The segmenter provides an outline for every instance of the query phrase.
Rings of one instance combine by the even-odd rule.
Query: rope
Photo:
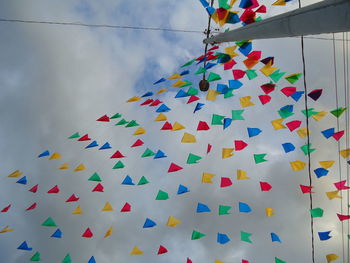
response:
[[[175,29],[168,28],[150,27],[132,26],[122,25],[100,24],[90,24],[78,22],[70,22],[48,21],[30,20],[14,19],[10,19],[0,18],[0,22],[20,23],[33,24],[45,24],[50,25],[71,26],[90,27],[101,28],[122,29],[146,30],[159,31],[175,32],[188,33],[204,33],[201,31],[197,30]]]
[[[301,36],[301,53],[302,59],[303,73],[304,95],[304,101],[306,113],[306,118],[307,140],[308,150],[307,154],[308,160],[308,174],[310,188],[312,186],[311,165],[311,158],[309,149],[310,147],[310,138],[309,127],[308,108],[307,93],[306,72],[305,54],[304,49],[304,36]],[[312,263],[315,263],[315,255],[314,234],[314,221],[312,215],[310,215],[311,238],[311,243]],[[310,206],[310,210],[314,209],[313,208],[313,199],[311,191],[310,192],[309,196]],[[299,8],[301,8],[301,0],[299,0]]]

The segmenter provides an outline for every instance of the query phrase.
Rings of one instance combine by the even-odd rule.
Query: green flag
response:
[[[110,119],[114,119],[119,118],[122,116],[120,113],[117,113],[111,117],[110,118]]]
[[[156,200],[165,200],[169,199],[169,197],[168,193],[161,190],[160,189],[156,197]]]
[[[193,230],[191,238],[191,240],[196,240],[201,238],[205,236],[206,235],[197,231]]]
[[[37,252],[31,257],[30,261],[40,261],[41,259],[40,254],[41,253]]]
[[[332,114],[336,117],[339,118],[342,114],[347,108],[340,107],[336,109],[329,112]]]
[[[137,185],[144,185],[149,183],[149,181],[143,176],[142,176],[139,181]]]
[[[219,205],[219,215],[223,215],[230,214],[229,211],[232,207],[230,206]]]
[[[96,181],[101,182],[102,181],[99,175],[97,175],[99,174],[95,172],[88,180],[91,181]]]
[[[184,67],[191,65],[195,60],[194,58],[193,60],[191,60],[182,65],[181,68]]]
[[[319,112],[314,111],[314,108],[310,108],[307,110],[302,110],[301,112],[308,118],[313,115],[315,115]]]
[[[125,167],[125,165],[120,161],[119,161],[114,165],[113,169],[120,169]]]
[[[244,117],[242,115],[244,111],[245,110],[232,110],[232,120],[244,120]]]
[[[228,4],[227,5],[227,0],[219,0],[219,8],[222,8],[228,10],[232,7]]]
[[[293,84],[298,81],[302,74],[303,73],[296,73],[285,77],[286,80],[292,84]]]
[[[275,263],[286,263],[286,262],[276,257],[275,258]]]
[[[206,72],[207,70],[205,68],[201,67],[194,73],[197,74],[201,74]]]
[[[77,132],[72,135],[68,137],[68,139],[72,139],[81,137],[79,133]]]
[[[228,89],[226,93],[224,95],[225,100],[227,98],[233,97],[234,96],[233,91],[233,89]]]
[[[254,154],[254,160],[256,164],[263,163],[261,162],[265,162],[268,161],[263,158],[268,154]]]
[[[124,119],[121,119],[118,123],[114,124],[117,126],[119,125],[123,125],[129,122]]]
[[[225,117],[220,115],[214,114],[212,116],[212,120],[211,124],[214,125],[223,125],[223,120]]]
[[[195,155],[191,153],[188,155],[187,164],[191,164],[198,163],[199,160],[203,158],[202,157]]]
[[[131,127],[139,126],[139,124],[134,120],[131,121],[125,126],[126,128]]]
[[[280,70],[278,69],[272,73],[269,77],[276,83],[287,73],[285,72],[280,72]]]
[[[69,253],[68,253],[63,260],[62,263],[72,263],[71,258]]]
[[[155,155],[155,153],[151,150],[148,148],[147,148],[144,153],[143,153],[141,157],[143,158],[146,157],[150,157]]]
[[[322,217],[324,212],[324,210],[320,208],[313,208],[315,209],[310,209],[311,217],[315,218],[318,217]]]
[[[257,77],[258,76],[256,72],[256,70],[250,69],[251,70],[247,70],[245,71],[247,76],[249,80],[251,80]]]
[[[311,147],[311,144],[307,144],[305,145],[304,145],[300,147],[304,154],[307,155],[315,151],[316,149],[309,148]]]
[[[221,80],[221,76],[215,73],[211,72],[210,73],[208,77],[208,82],[214,81]]]
[[[294,115],[294,113],[290,111],[286,108],[279,110],[278,113],[282,119],[285,119],[289,117]]]
[[[57,226],[53,219],[50,217],[46,219],[42,224],[42,226],[55,227]]]
[[[252,243],[252,240],[251,242],[250,238],[252,234],[247,232],[241,231],[240,233],[241,237],[241,241],[248,242],[248,243]]]
[[[190,87],[187,92],[188,95],[192,96],[193,95],[197,95],[198,93],[198,89],[191,87]]]

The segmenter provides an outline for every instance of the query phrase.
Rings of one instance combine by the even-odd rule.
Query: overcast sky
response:
[[[203,54],[202,33],[166,33],[158,31],[121,30],[49,25],[33,25],[1,22],[0,27],[0,152],[1,156],[0,181],[0,209],[12,204],[8,213],[0,213],[0,229],[8,225],[15,231],[0,235],[1,262],[28,262],[36,251],[40,252],[42,262],[61,262],[68,252],[74,262],[87,262],[92,255],[98,263],[121,262],[135,263],[186,262],[187,256],[195,262],[240,262],[244,259],[254,262],[274,262],[275,256],[287,262],[311,262],[310,212],[309,196],[301,193],[299,184],[308,185],[308,170],[293,172],[288,162],[307,159],[300,149],[307,142],[289,129],[274,131],[270,121],[280,118],[277,112],[284,105],[294,105],[295,115],[287,120],[302,120],[305,127],[303,98],[297,104],[278,90],[291,84],[282,79],[273,93],[271,103],[262,106],[258,98],[263,93],[259,86],[270,81],[257,70],[259,77],[250,81],[244,78],[242,88],[234,92],[234,97],[225,100],[221,95],[215,102],[205,100],[206,94],[199,94],[200,102],[205,103],[203,109],[193,114],[195,103],[186,104],[188,98],[174,99],[179,88],[170,88],[171,80],[154,86],[153,81],[181,72],[180,65]],[[197,0],[167,1],[163,0],[103,1],[13,1],[0,1],[0,18],[38,20],[159,27],[193,30],[203,30],[207,23],[207,15]],[[346,179],[345,160],[332,166],[328,176],[317,179],[312,172],[314,191],[314,206],[325,209],[323,218],[315,218],[314,230],[316,262],[326,262],[325,254],[336,253],[342,258],[342,228],[335,214],[342,212],[339,199],[329,201],[324,192],[335,191],[333,183],[339,181],[339,166],[342,170],[342,179]],[[317,102],[308,102],[317,111],[335,110],[333,52],[332,41],[306,39],[305,48],[308,90],[323,89],[323,94]],[[300,38],[254,41],[253,50],[262,50],[262,57],[274,56],[276,66],[288,74],[302,72]],[[318,161],[338,160],[337,143],[333,138],[326,140],[319,131],[337,126],[336,119],[329,114],[320,121],[310,120],[312,146],[317,149],[312,155],[312,170],[319,167]],[[154,122],[157,107],[140,106],[141,102],[125,103],[130,97],[151,91],[156,92],[161,88],[168,88],[168,92],[156,96],[172,110],[166,114],[171,123],[177,121],[187,128],[179,131],[160,131],[164,122]],[[211,126],[210,131],[196,131],[199,120],[211,123],[212,113],[230,117],[232,110],[241,109],[238,98],[250,95],[255,106],[245,108],[244,121],[235,121],[224,131],[221,126]],[[126,128],[109,123],[95,122],[104,114],[110,116],[120,112],[127,121],[136,120],[148,133],[140,136],[132,135],[136,128]],[[100,145],[108,141],[113,149],[100,151],[96,148],[84,149],[89,143],[66,139],[75,132],[87,134]],[[233,140],[243,140],[249,144],[247,148],[226,159],[221,158],[222,148],[234,148]],[[63,233],[62,239],[50,238],[56,228],[40,226],[48,217],[52,217]],[[271,6],[272,1],[266,1],[269,16],[297,7],[294,0],[285,7]],[[140,158],[146,148],[156,151],[160,148],[169,157],[162,159]],[[95,171],[101,176],[104,193],[91,193],[97,183],[87,180]],[[118,170],[112,169],[117,161],[109,158],[118,149],[127,157],[122,159],[126,167]],[[151,183],[141,186],[120,185],[127,174],[137,183],[144,175]],[[15,170],[22,170],[28,181],[27,185],[15,184],[18,179],[6,177]],[[341,43],[337,43],[337,53],[339,90],[343,89],[341,69]],[[220,83],[226,84],[233,74],[229,71],[224,72],[222,65],[211,69],[222,76]],[[190,144],[180,143],[184,131],[196,135],[198,143]],[[61,153],[61,159],[36,158],[44,150]],[[201,184],[202,172],[217,174],[213,184]],[[218,232],[227,234],[232,241],[222,246],[216,242]],[[197,202],[209,205],[211,213],[196,214]],[[166,226],[169,215],[181,219],[181,224],[174,228]],[[248,203],[253,211],[247,214],[238,212],[238,202]],[[297,147],[294,152],[285,154],[281,143],[292,142]],[[253,154],[267,153],[267,162],[254,164]],[[218,205],[232,206],[231,214],[218,216]],[[203,157],[198,164],[186,164],[189,153]],[[226,188],[220,188],[220,177],[230,177],[234,184]],[[260,129],[264,132],[253,138],[247,136],[247,127]],[[166,173],[171,162],[183,166],[183,170],[173,173]],[[169,199],[165,201],[154,200],[159,190],[169,192]],[[240,231],[252,233],[252,243],[241,242]],[[251,180],[236,180],[237,169],[245,170]],[[199,66],[192,65],[189,78],[197,88],[198,76],[193,76]],[[330,241],[320,241],[317,232],[332,231]],[[274,187],[268,192],[261,192],[259,181],[267,181]],[[192,230],[207,234],[203,239],[191,241]],[[147,217],[154,220],[158,225],[148,229],[142,228]],[[25,240],[33,250],[28,252],[15,249]],[[142,256],[128,255],[135,245],[145,252]],[[176,194],[179,184],[187,186],[191,192],[180,195]],[[88,226],[95,236],[90,239],[80,237]],[[131,213],[119,213],[126,201],[132,205]],[[115,208],[113,212],[100,211],[107,201]],[[283,243],[271,242],[270,232],[277,233]],[[234,68],[245,70],[241,53]],[[167,254],[156,256],[160,244],[169,249]],[[64,201],[73,194],[81,198],[78,202],[68,203]],[[145,142],[144,146],[133,148],[129,147],[139,138]],[[60,194],[46,194],[54,185],[59,185]],[[81,215],[70,214],[78,204],[85,212]],[[266,218],[265,208],[274,208],[276,215]],[[87,169],[78,173],[72,170],[82,162]],[[114,227],[113,236],[102,238],[110,226]],[[39,190],[35,195],[27,190],[39,183]],[[339,91],[339,106],[344,106],[344,93]],[[63,171],[56,169],[66,162],[71,168]],[[35,202],[39,205],[32,211],[24,210]],[[213,145],[212,153],[206,154],[208,142]],[[345,128],[344,115],[340,120],[340,131]],[[302,80],[295,84],[298,90],[303,90]],[[346,214],[346,196],[344,191],[343,213]],[[339,143],[345,148],[345,137]],[[222,49],[231,44],[222,44]],[[348,231],[345,223],[343,231]]]

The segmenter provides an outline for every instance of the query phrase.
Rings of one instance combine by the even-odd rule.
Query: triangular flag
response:
[[[142,255],[143,253],[143,251],[141,250],[136,246],[135,245],[130,253],[130,255]]]
[[[159,113],[159,114],[154,121],[166,121],[167,119],[166,115],[162,113]]]
[[[92,192],[104,192],[104,188],[102,184],[99,183],[93,188]]]
[[[122,208],[120,212],[130,212],[131,210],[131,206],[127,201]]]
[[[183,169],[183,168],[179,166],[174,163],[171,163],[168,170],[168,173],[173,172],[175,172]]]
[[[58,238],[62,238],[62,231],[59,229],[57,229],[51,236],[51,237]]]
[[[57,152],[53,153],[50,157],[49,160],[58,159],[62,158],[60,157],[62,156],[58,153]]]
[[[95,172],[93,175],[92,174],[88,180],[90,181],[94,181],[101,182],[102,181],[99,175],[97,175],[99,174]]]
[[[233,153],[234,149],[235,148],[223,148],[222,151],[222,159],[225,159],[230,157],[234,155]]]
[[[91,228],[87,228],[83,234],[82,233],[82,237],[89,238],[93,237],[93,234],[91,230],[89,229]]]
[[[172,216],[169,216],[168,220],[166,225],[170,227],[175,227],[182,222],[181,221],[181,220],[178,219]]]
[[[165,200],[169,199],[169,196],[167,192],[160,190],[159,190],[155,200]]]
[[[125,167],[125,165],[120,161],[119,161],[114,165],[113,169],[120,169]]]
[[[104,206],[101,211],[113,211],[113,208],[109,202],[106,202]]]
[[[111,236],[113,232],[113,227],[111,226],[107,231],[104,236],[104,238]]]
[[[158,255],[163,254],[168,252],[168,251],[164,246],[160,245],[160,246],[157,253]]]
[[[42,224],[42,226],[53,227],[57,227],[56,223],[54,221],[51,217],[47,218]]]
[[[141,140],[139,139],[136,141],[135,142],[131,147],[134,147],[141,146],[145,143]]]
[[[68,137],[68,139],[72,139],[81,137],[79,133],[77,132]]]
[[[41,261],[41,256],[39,252],[36,252],[30,259],[30,261],[36,261],[34,262]]]
[[[74,170],[75,172],[82,171],[86,169],[84,165],[85,164],[79,164]]]
[[[79,205],[72,211],[72,214],[83,214],[83,211]]]
[[[191,237],[191,240],[196,240],[201,238],[205,236],[206,235],[197,231],[193,230]]]

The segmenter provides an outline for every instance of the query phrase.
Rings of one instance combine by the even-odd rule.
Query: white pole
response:
[[[206,39],[202,42],[211,44],[218,43],[236,41],[260,39],[278,38],[328,33],[345,32],[350,31],[350,0],[324,0],[324,1],[269,18],[228,32],[222,33]]]

